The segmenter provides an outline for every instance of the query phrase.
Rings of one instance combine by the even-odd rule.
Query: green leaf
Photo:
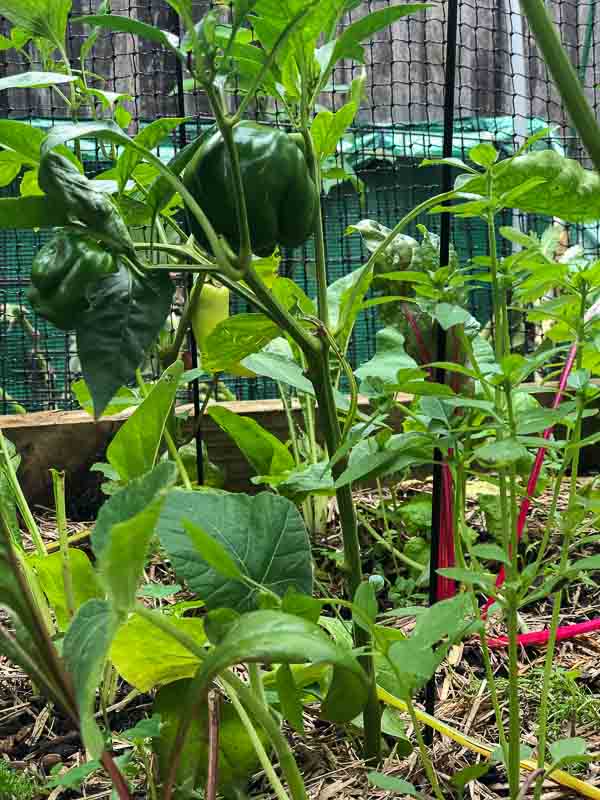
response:
[[[321,714],[325,719],[336,722],[352,720],[363,708],[367,695],[367,682],[365,674],[352,654],[334,644],[316,625],[298,617],[275,611],[255,611],[245,615],[231,627],[222,641],[207,657],[201,666],[197,678],[198,684],[207,690],[213,679],[223,670],[238,663],[295,664],[311,663],[315,665],[328,664],[334,666],[333,679],[328,693],[322,705]]]
[[[499,468],[515,463],[523,458],[527,458],[528,452],[526,448],[514,439],[503,439],[503,440],[486,444],[476,448],[474,452],[478,460]]]
[[[208,534],[198,525],[192,523],[184,519],[183,524],[185,530],[196,549],[203,559],[214,569],[217,574],[234,581],[244,581],[244,575],[227,549],[214,538]]]
[[[127,409],[140,404],[140,399],[137,393],[132,389],[128,387],[121,387],[116,393],[104,410],[102,416],[109,416],[118,414]],[[93,415],[93,402],[91,394],[83,378],[71,383],[71,391],[74,395],[81,408],[91,415]]]
[[[445,331],[457,325],[474,325],[475,329],[479,329],[479,325],[471,314],[467,310],[455,305],[444,303],[437,303],[432,314]]]
[[[450,782],[460,790],[464,790],[467,785],[473,781],[477,780],[487,774],[490,770],[492,766],[490,760],[471,765],[470,765],[453,774]]]
[[[134,142],[144,148],[151,150],[155,148],[176,128],[187,121],[186,117],[165,117],[154,121],[142,129],[134,138]],[[142,158],[140,153],[132,149],[126,149],[118,158],[116,166],[120,191],[123,191],[136,166],[141,162]]]
[[[600,556],[590,556],[576,561],[570,565],[570,569],[574,571],[596,571],[600,570]]]
[[[230,436],[241,451],[255,472],[260,475],[278,475],[294,468],[295,464],[293,457],[286,446],[275,436],[265,429],[252,418],[242,416],[221,406],[214,406],[207,408],[208,415]]]
[[[70,0],[0,0],[0,16],[6,17],[12,24],[34,35],[48,40],[58,47],[64,49],[65,35],[68,15],[72,4]]]
[[[34,196],[14,198],[0,198],[0,230],[13,230],[65,226],[69,221],[65,211],[49,201],[45,196]]]
[[[469,586],[478,586],[488,590],[493,584],[493,579],[490,575],[483,572],[478,572],[461,568],[444,568],[437,570],[438,574]]]
[[[391,25],[400,18],[429,8],[432,4],[413,3],[386,7],[366,15],[347,26],[337,40],[331,61],[330,66],[345,58],[353,59],[360,62],[364,62],[364,49],[360,43],[371,38],[377,32]]]
[[[65,787],[66,789],[79,790],[87,778],[95,772],[103,768],[100,760],[94,759],[71,768],[62,774],[51,777],[46,784],[47,788]]]
[[[266,350],[262,351],[243,358],[242,365],[249,370],[257,374],[292,387],[305,394],[314,395],[314,390],[312,384],[305,376],[301,367],[291,356]]]
[[[288,664],[281,664],[278,669],[276,675],[276,686],[283,716],[297,733],[304,733],[303,709],[298,689],[295,682],[293,672]]]
[[[376,332],[376,353],[374,357],[354,371],[356,375],[361,381],[376,378],[385,383],[396,384],[399,369],[410,369],[419,367],[417,362],[406,353],[404,345],[405,337],[396,328],[388,327]]]
[[[174,286],[167,274],[156,275],[142,279],[122,264],[117,272],[105,278],[96,286],[91,307],[83,313],[77,321],[77,348],[81,363],[83,375],[93,397],[95,417],[100,416],[118,389],[131,382],[148,349],[158,335],[170,310]]]
[[[135,520],[143,520],[145,513],[151,509],[152,505],[161,492],[173,485],[177,477],[177,468],[172,462],[162,462],[146,475],[131,481],[124,487],[111,496],[100,508],[91,536],[92,545],[96,558],[101,559],[105,550],[109,546],[113,528],[125,523]]]
[[[218,793],[227,798],[238,797],[240,792],[245,797],[248,782],[260,766],[252,743],[232,704],[226,702],[220,704],[219,719]],[[153,741],[154,751],[157,757],[159,777],[164,782],[171,766],[173,748],[183,712],[189,704],[190,680],[181,680],[159,689],[154,703],[153,712],[161,717],[161,736]],[[181,751],[181,758],[176,778],[178,795],[193,796],[193,789],[205,788],[209,756],[208,735],[208,713],[207,704],[202,704],[192,722]],[[257,725],[256,732],[260,741],[268,749],[268,739],[261,727]]]
[[[312,123],[311,130],[317,156],[321,161],[329,156],[334,155],[339,141],[353,121],[358,109],[356,102],[349,102],[335,112],[324,110],[319,112]]]
[[[28,560],[38,577],[42,589],[56,617],[57,625],[62,632],[69,627],[70,617],[64,586],[62,553],[57,552],[43,556],[30,556]],[[69,570],[71,578],[75,611],[87,601],[96,598],[102,598],[104,594],[96,574],[88,557],[83,551],[70,547],[68,553]]]
[[[98,15],[88,15],[74,18],[71,22],[89,25],[110,30],[114,32],[128,33],[161,45],[174,52],[178,52],[179,40],[175,35],[133,18],[110,14],[100,14]]]
[[[335,486],[337,488],[359,481],[393,474],[410,466],[427,462],[423,457],[422,446],[428,442],[427,438],[419,434],[412,432],[407,434],[400,434],[390,437],[385,446],[380,448],[377,444],[376,440],[372,438],[360,443],[352,452],[348,467],[336,481]]]
[[[4,119],[0,121],[0,145],[14,151],[22,156],[25,161],[35,165],[39,164],[40,158],[40,151],[41,145],[45,137],[45,132],[28,124],[15,120],[10,120]]]
[[[494,145],[489,142],[481,142],[481,143],[469,149],[468,154],[469,159],[474,163],[486,169],[492,166],[498,159],[499,154]]]
[[[0,152],[0,187],[7,187],[19,174],[25,161],[21,155],[11,150],[4,150]]]
[[[188,520],[199,526],[225,548],[250,578],[281,596],[291,587],[309,595],[312,591],[312,565],[309,540],[302,518],[294,505],[286,499],[265,492],[254,496],[235,494],[172,490],[161,512],[157,532],[179,578],[185,580],[190,588],[204,601],[209,609],[226,606],[241,611],[254,607],[256,603],[256,591],[242,583],[226,580],[203,559],[184,528],[183,521]]]
[[[74,618],[65,636],[63,647],[63,657],[67,668],[72,678],[80,717],[79,725],[83,741],[92,758],[99,759],[105,748],[102,734],[94,718],[95,697],[103,672],[110,645],[118,627],[118,622],[112,611],[109,603],[103,600],[93,599],[81,606]]]
[[[279,335],[279,327],[264,315],[255,313],[238,314],[218,324],[208,337],[204,345],[202,353],[202,367],[211,372],[225,371],[238,365],[240,361],[248,356],[257,352]]]
[[[13,75],[0,79],[0,91],[22,88],[32,89],[37,88],[45,88],[50,86],[72,82],[76,80],[75,76],[62,73],[40,72],[30,71]]]
[[[373,585],[368,581],[362,581],[356,591],[353,601],[354,606],[361,610],[371,623],[374,624],[376,620],[378,609],[377,599]],[[370,628],[366,623],[362,615],[357,614],[353,618],[356,624],[368,632],[370,632]]]
[[[539,150],[526,153],[515,158],[500,161],[492,167],[495,196],[502,195],[504,205],[526,212],[562,219],[571,222],[592,222],[600,217],[600,177],[593,171],[584,169],[577,161],[569,159],[552,150]],[[465,192],[483,195],[487,193],[485,176],[477,176],[461,184],[461,192]]]
[[[418,798],[423,796],[418,792],[412,784],[400,778],[373,771],[368,773],[367,778],[370,783],[378,788],[401,795],[406,795]]]
[[[548,749],[554,763],[561,762],[567,760],[571,763],[575,760],[579,760],[585,758],[587,751],[587,742],[582,737],[573,737],[559,740],[550,744]]]
[[[472,549],[472,553],[478,558],[486,560],[496,561],[507,565],[511,563],[510,558],[506,552],[500,547],[494,544],[477,544]]]
[[[141,404],[120,428],[107,449],[107,460],[118,473],[120,480],[127,481],[145,474],[154,467],[158,459],[160,447],[169,416],[174,404],[180,378],[183,373],[183,363],[177,360],[162,375]]]
[[[144,694],[159,685],[194,676],[200,663],[197,656],[172,637],[146,619],[134,613],[119,629],[113,641],[110,651],[110,658],[121,677],[128,683]],[[196,618],[179,618],[171,616],[169,620],[171,625],[201,646],[207,642],[203,621]],[[160,658],[155,657],[160,653]]]
[[[135,743],[141,743],[145,740],[155,738],[160,735],[161,723],[160,715],[152,715],[152,717],[140,720],[134,727],[119,733],[119,737]]]

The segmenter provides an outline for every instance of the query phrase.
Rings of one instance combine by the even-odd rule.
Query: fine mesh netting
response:
[[[438,166],[419,167],[422,159],[442,156],[446,4],[398,21],[366,46],[367,92],[355,125],[340,145],[338,160],[354,171],[364,187],[360,196],[349,182],[328,181],[323,202],[330,282],[359,267],[366,255],[358,235],[345,235],[348,225],[370,217],[390,227],[416,204],[440,190],[441,172]],[[453,155],[464,159],[469,148],[481,141],[493,141],[505,156],[512,153],[529,134],[551,125],[555,130],[541,146],[553,147],[587,163],[579,141],[570,126],[514,0],[460,0]],[[0,413],[78,407],[70,388],[79,368],[72,336],[57,330],[33,314],[25,299],[33,255],[48,234],[0,230]],[[100,33],[85,63],[102,88],[126,96],[121,102],[123,114],[130,114],[128,131],[132,134],[147,123],[161,117],[186,114],[192,120],[166,140],[156,152],[166,160],[210,121],[206,100],[178,75],[174,57],[157,45],[128,34]],[[595,0],[554,0],[549,4],[588,95],[596,110],[599,54],[595,38]],[[68,111],[58,92],[51,89],[16,89],[0,92],[0,118],[29,121],[38,128],[66,120]],[[158,0],[112,0],[112,11],[179,33],[175,12]],[[487,253],[487,235],[483,222],[468,219],[453,227],[453,243],[463,263]],[[361,315],[348,353],[354,366],[373,355],[379,321],[375,307]],[[282,255],[281,273],[293,277],[312,297],[315,293],[312,245]],[[320,102],[333,110],[343,104],[350,81],[359,74],[360,64],[338,67]],[[275,387],[266,379],[227,379],[239,399],[257,399],[275,396]],[[91,141],[83,143],[83,157],[90,177],[110,166],[110,154]],[[0,77],[40,66],[10,49],[0,49]],[[488,288],[480,286],[470,294],[471,310],[484,325],[491,313]],[[76,66],[87,31],[81,24],[69,24],[68,53]],[[578,240],[594,253],[597,249],[598,226],[585,226],[569,232],[571,243]],[[390,4],[387,0],[368,0],[346,17],[345,23]],[[275,124],[286,124],[280,109],[263,105],[252,113]],[[96,12],[98,0],[74,0],[73,16]],[[28,180],[26,171],[0,190],[3,195],[19,194],[19,182]],[[551,220],[529,218],[523,222],[540,233]],[[416,221],[437,232],[439,217],[428,216]],[[85,107],[78,112],[81,119],[91,119],[94,110]],[[527,346],[532,331],[515,331]],[[510,245],[499,237],[500,252],[505,253]],[[197,2],[198,17],[210,4]],[[8,33],[7,22],[0,19],[0,33]],[[407,232],[416,236],[416,223]],[[507,213],[504,225],[514,222]]]

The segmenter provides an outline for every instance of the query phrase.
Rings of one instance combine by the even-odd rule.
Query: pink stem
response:
[[[594,619],[582,623],[578,623],[559,627],[557,631],[557,641],[568,639],[596,631],[600,629],[600,619]],[[546,629],[544,630],[518,635],[518,643],[525,646],[534,646],[546,644],[549,641],[550,631]],[[508,637],[500,637],[488,639],[488,646],[491,648],[502,648],[508,646]]]

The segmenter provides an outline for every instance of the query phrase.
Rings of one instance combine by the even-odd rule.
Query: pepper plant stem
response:
[[[315,390],[324,434],[330,456],[337,452],[341,444],[341,434],[329,371],[328,351],[324,348],[322,352],[308,359],[309,376]],[[336,489],[336,493],[343,539],[346,574],[346,589],[348,597],[352,601],[363,578],[356,512],[351,484]],[[376,688],[374,663],[372,655],[364,655],[359,659],[369,678],[369,696],[363,713],[364,727],[364,758],[378,763],[381,752],[381,711]],[[370,647],[370,636],[363,628],[354,625],[354,640],[357,647]],[[347,458],[342,458],[331,467],[334,480],[340,476],[347,466]]]
[[[322,210],[322,205],[319,201],[314,224],[315,246],[315,254],[318,316],[327,328],[329,325],[327,287],[328,283],[326,254]],[[320,166],[312,137],[308,129],[302,132],[309,173],[315,185],[317,191],[320,192],[321,184]]]
[[[520,0],[521,9],[527,20],[537,45],[550,72],[573,124],[588,152],[596,170],[600,171],[600,127],[585,95],[577,73],[561,42],[559,35],[544,0]]]

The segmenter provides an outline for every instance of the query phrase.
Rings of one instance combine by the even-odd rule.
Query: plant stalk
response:
[[[559,34],[552,20],[544,0],[520,0],[520,5],[532,32],[537,46],[552,77],[573,124],[587,150],[596,170],[600,172],[600,127],[586,97],[577,73],[561,42]]]
[[[64,473],[53,469],[51,471],[52,476],[57,528],[58,532],[62,566],[63,584],[65,595],[67,611],[70,619],[75,615],[76,607],[72,577],[69,557],[68,536],[65,503],[65,480]]]

